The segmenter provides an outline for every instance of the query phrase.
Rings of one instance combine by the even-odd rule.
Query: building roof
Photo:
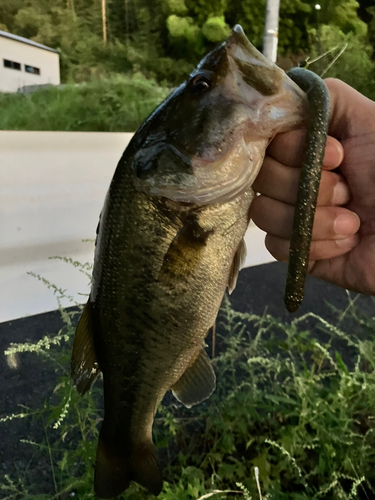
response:
[[[12,39],[19,42],[34,46],[38,48],[46,50],[52,52],[56,53],[58,52],[54,49],[26,38],[19,36],[0,30],[0,36],[7,38]]]

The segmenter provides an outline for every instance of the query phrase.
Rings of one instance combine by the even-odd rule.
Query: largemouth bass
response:
[[[101,370],[103,374],[105,415],[98,442],[95,477],[95,492],[99,498],[112,498],[126,489],[133,479],[156,495],[162,490],[162,480],[152,439],[152,427],[155,413],[165,393],[170,389],[178,400],[189,408],[209,397],[215,388],[215,376],[204,347],[204,339],[215,321],[226,288],[233,291],[245,252],[243,237],[249,223],[249,209],[255,195],[252,184],[261,166],[267,145],[276,133],[293,129],[301,125],[307,109],[306,95],[284,72],[261,55],[248,41],[240,26],[236,26],[228,40],[206,56],[183,84],[178,87],[139,128],[119,162],[106,198],[98,229],[91,293],[76,330],[72,358],[72,377],[81,395],[87,391]]]

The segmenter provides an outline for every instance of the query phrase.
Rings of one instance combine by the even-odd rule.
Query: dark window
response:
[[[40,69],[38,68],[27,65],[25,65],[25,71],[28,73],[39,75],[40,75]]]
[[[3,61],[4,67],[17,70],[21,70],[21,64],[16,62],[4,59]]]

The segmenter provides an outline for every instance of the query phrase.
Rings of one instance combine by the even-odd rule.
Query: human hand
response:
[[[368,99],[341,81],[327,78],[326,83],[330,93],[331,105],[329,135],[324,159],[322,176],[314,224],[310,254],[309,272],[314,276],[351,290],[375,295],[375,102]],[[251,216],[256,225],[268,233],[266,237],[266,245],[271,254],[278,260],[287,261],[300,168],[305,131],[298,130],[291,132],[277,135],[269,146],[262,168],[254,184],[254,189],[262,195],[254,200],[251,209]]]

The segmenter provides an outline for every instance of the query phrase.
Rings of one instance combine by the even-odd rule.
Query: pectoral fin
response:
[[[239,272],[243,265],[245,260],[247,251],[246,246],[244,239],[242,239],[239,245],[235,255],[233,261],[229,276],[228,285],[228,291],[230,295],[235,289],[237,281]]]
[[[91,308],[91,303],[89,299],[86,305],[77,326],[74,339],[71,362],[71,376],[79,394],[82,395],[89,389],[97,377],[100,371],[96,358],[94,347],[92,327]]]
[[[189,408],[209,398],[215,389],[216,385],[216,377],[209,358],[205,350],[202,348],[191,366],[189,366],[181,377],[174,386],[171,387],[173,395],[185,406]]]
[[[195,269],[200,260],[201,254],[206,244],[207,239],[212,231],[201,227],[195,218],[190,218],[184,225],[173,240],[164,258],[163,264],[159,274],[159,281],[167,281],[171,278],[182,278],[191,274]]]

